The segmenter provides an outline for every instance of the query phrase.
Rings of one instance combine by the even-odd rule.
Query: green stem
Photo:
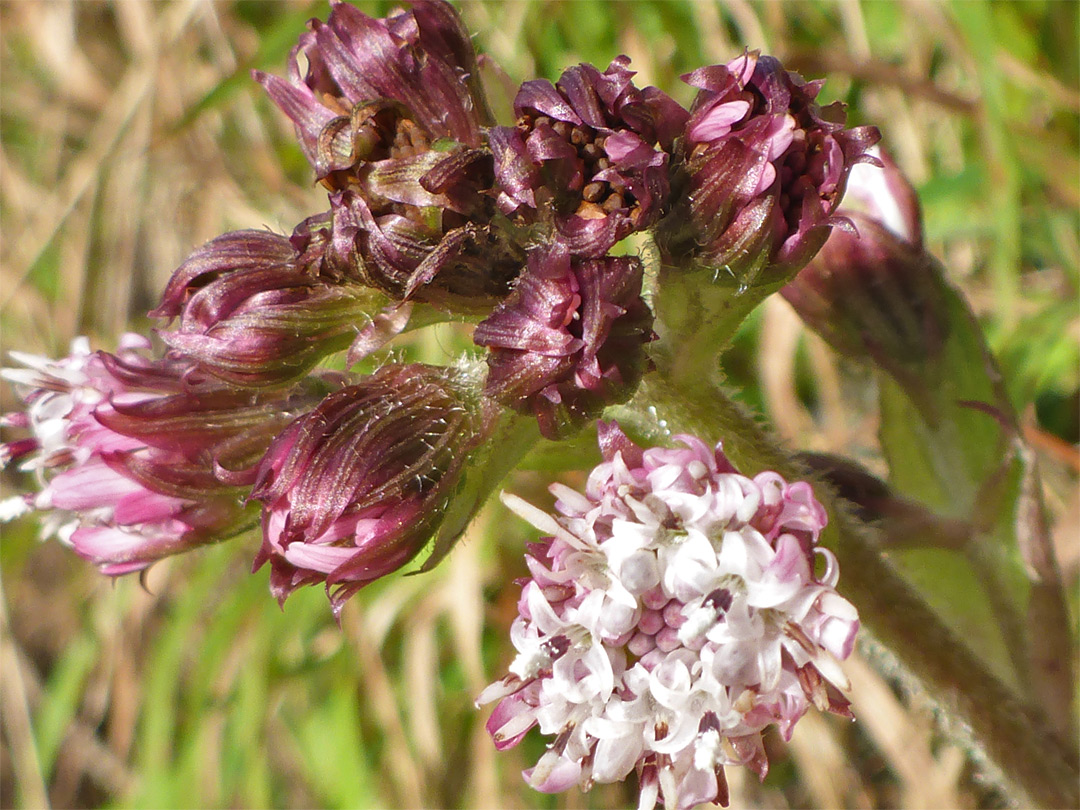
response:
[[[863,622],[944,704],[951,706],[969,727],[976,742],[1010,780],[1032,800],[1046,807],[1075,807],[1080,805],[1078,754],[1046,732],[1046,720],[1039,711],[1021,701],[993,674],[914,592],[883,553],[873,532],[853,517],[829,487],[817,483],[815,491],[830,515],[830,537],[843,574],[843,590],[858,608]],[[657,372],[648,376],[635,399],[625,410],[642,428],[652,425],[654,434],[675,428],[710,437],[723,437],[725,451],[736,465],[748,471],[772,469],[789,478],[806,478],[806,472],[766,434],[761,426],[706,376],[689,377],[675,371],[680,365],[667,362],[660,351]]]
[[[714,363],[718,352],[728,345],[739,326],[754,309],[769,295],[782,287],[786,278],[767,284],[746,285],[723,268],[717,269],[710,280],[704,281],[709,271],[701,270],[690,272],[662,268],[660,286],[664,294],[655,299],[658,310],[657,328],[664,340],[679,346],[679,351],[672,359],[676,376],[690,376]]]

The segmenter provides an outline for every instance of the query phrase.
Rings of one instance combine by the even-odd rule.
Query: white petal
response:
[[[550,534],[563,540],[573,547],[583,549],[587,547],[580,538],[575,536],[562,527],[555,518],[516,495],[503,491],[500,495],[500,499],[506,507],[541,531]]]

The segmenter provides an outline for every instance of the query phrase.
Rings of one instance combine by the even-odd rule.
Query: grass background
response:
[[[40,544],[32,521],[6,525],[0,545],[0,807],[615,807],[634,803],[624,785],[548,798],[528,790],[518,774],[543,751],[539,737],[497,756],[471,703],[486,683],[505,672],[524,544],[533,534],[496,503],[486,508],[450,557],[430,575],[390,577],[361,592],[347,607],[339,630],[318,588],[295,593],[281,612],[268,594],[265,572],[248,574],[256,540],[244,539],[154,566],[143,590],[133,577],[112,584],[55,542]],[[1074,595],[1078,572],[1078,441],[1080,210],[1078,4],[1064,0],[1017,2],[807,0],[803,2],[635,2],[460,2],[479,49],[493,56],[514,84],[586,60],[603,66],[619,52],[631,55],[641,84],[655,83],[686,103],[691,95],[677,76],[700,65],[726,61],[749,46],[773,53],[809,78],[828,77],[823,98],[847,101],[852,124],[874,123],[924,199],[927,239],[972,303],[998,356],[1044,474],[1061,560]],[[0,336],[4,349],[60,354],[77,333],[110,348],[121,330],[150,328],[145,316],[170,273],[191,249],[225,230],[264,226],[282,232],[326,206],[286,122],[247,75],[252,66],[283,73],[287,53],[309,17],[328,13],[325,4],[305,2],[39,2],[0,2]],[[768,739],[773,768],[765,784],[731,771],[732,807],[992,807],[1004,801],[986,768],[945,732],[931,698],[898,684],[885,660],[858,656],[849,663],[857,724],[808,714],[790,744]],[[841,363],[778,301],[770,301],[748,322],[724,362],[729,378],[793,446],[850,453],[874,466],[877,456],[872,378]],[[537,503],[552,475],[574,484],[593,457],[588,438],[536,454],[505,485]],[[419,334],[396,353],[438,363],[468,345],[461,327],[442,327]],[[364,10],[382,15],[391,4],[365,3]],[[2,411],[17,406],[5,386]],[[20,481],[8,472],[5,494]]]

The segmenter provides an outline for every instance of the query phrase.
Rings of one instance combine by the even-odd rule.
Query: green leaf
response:
[[[1016,688],[1026,684],[1024,619],[1029,591],[1014,532],[1021,465],[1015,453],[1017,424],[996,367],[977,324],[962,297],[937,277],[947,301],[947,335],[939,356],[930,359],[920,380],[899,381],[881,374],[879,394],[881,412],[880,441],[890,469],[890,483],[899,494],[922,502],[944,517],[968,522],[971,540],[960,550],[937,549],[931,554],[904,551],[898,558],[903,568],[922,593],[967,643]]]

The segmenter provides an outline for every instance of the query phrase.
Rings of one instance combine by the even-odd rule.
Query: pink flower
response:
[[[405,565],[424,547],[436,529],[470,454],[480,437],[479,419],[463,398],[457,382],[447,370],[431,366],[388,364],[359,382],[328,395],[315,409],[294,421],[273,442],[260,465],[251,497],[263,501],[263,543],[254,568],[271,563],[271,590],[282,603],[293,590],[305,584],[325,583],[335,614],[352,594],[368,583]]]
[[[686,187],[684,201],[660,226],[660,242],[677,266],[690,254],[713,268],[726,266],[738,278],[770,266],[792,271],[804,265],[823,244],[832,226],[845,223],[834,216],[852,166],[867,159],[865,150],[880,138],[876,127],[845,128],[842,104],[821,108],[815,101],[823,82],[807,82],[771,57],[749,52],[725,65],[705,66],[681,78],[698,90],[678,151]]]
[[[703,802],[726,801],[725,765],[746,764],[763,778],[768,766],[760,731],[775,723],[786,738],[810,705],[847,716],[846,679],[837,662],[851,653],[858,624],[856,611],[835,589],[838,574],[835,557],[816,543],[827,517],[806,483],[789,483],[772,471],[750,478],[738,473],[721,453],[692,436],[677,436],[683,447],[640,449],[614,423],[600,426],[605,460],[590,474],[584,494],[553,484],[558,516],[550,516],[511,495],[503,496],[508,507],[550,535],[533,546],[527,559],[531,576],[524,586],[511,636],[518,653],[508,675],[482,692],[477,703],[499,702],[487,725],[499,749],[514,745],[534,726],[556,738],[526,778],[538,791],[551,792],[623,780],[636,769],[640,787],[640,807],[652,808],[660,797],[666,807],[684,810]],[[816,557],[824,562],[824,572],[815,575]]]
[[[36,474],[39,491],[5,501],[0,516],[6,520],[35,509],[43,512],[43,535],[55,535],[110,576],[141,570],[161,558],[228,537],[251,523],[241,503],[239,485],[244,482],[246,472],[288,415],[288,401],[241,394],[200,380],[186,364],[170,359],[152,361],[143,354],[150,342],[131,333],[122,338],[118,355],[90,351],[86,338],[75,339],[70,356],[57,361],[19,353],[11,353],[24,369],[3,369],[2,376],[15,384],[27,406],[24,411],[6,415],[3,424],[28,430],[32,436],[0,446],[0,460]]]

